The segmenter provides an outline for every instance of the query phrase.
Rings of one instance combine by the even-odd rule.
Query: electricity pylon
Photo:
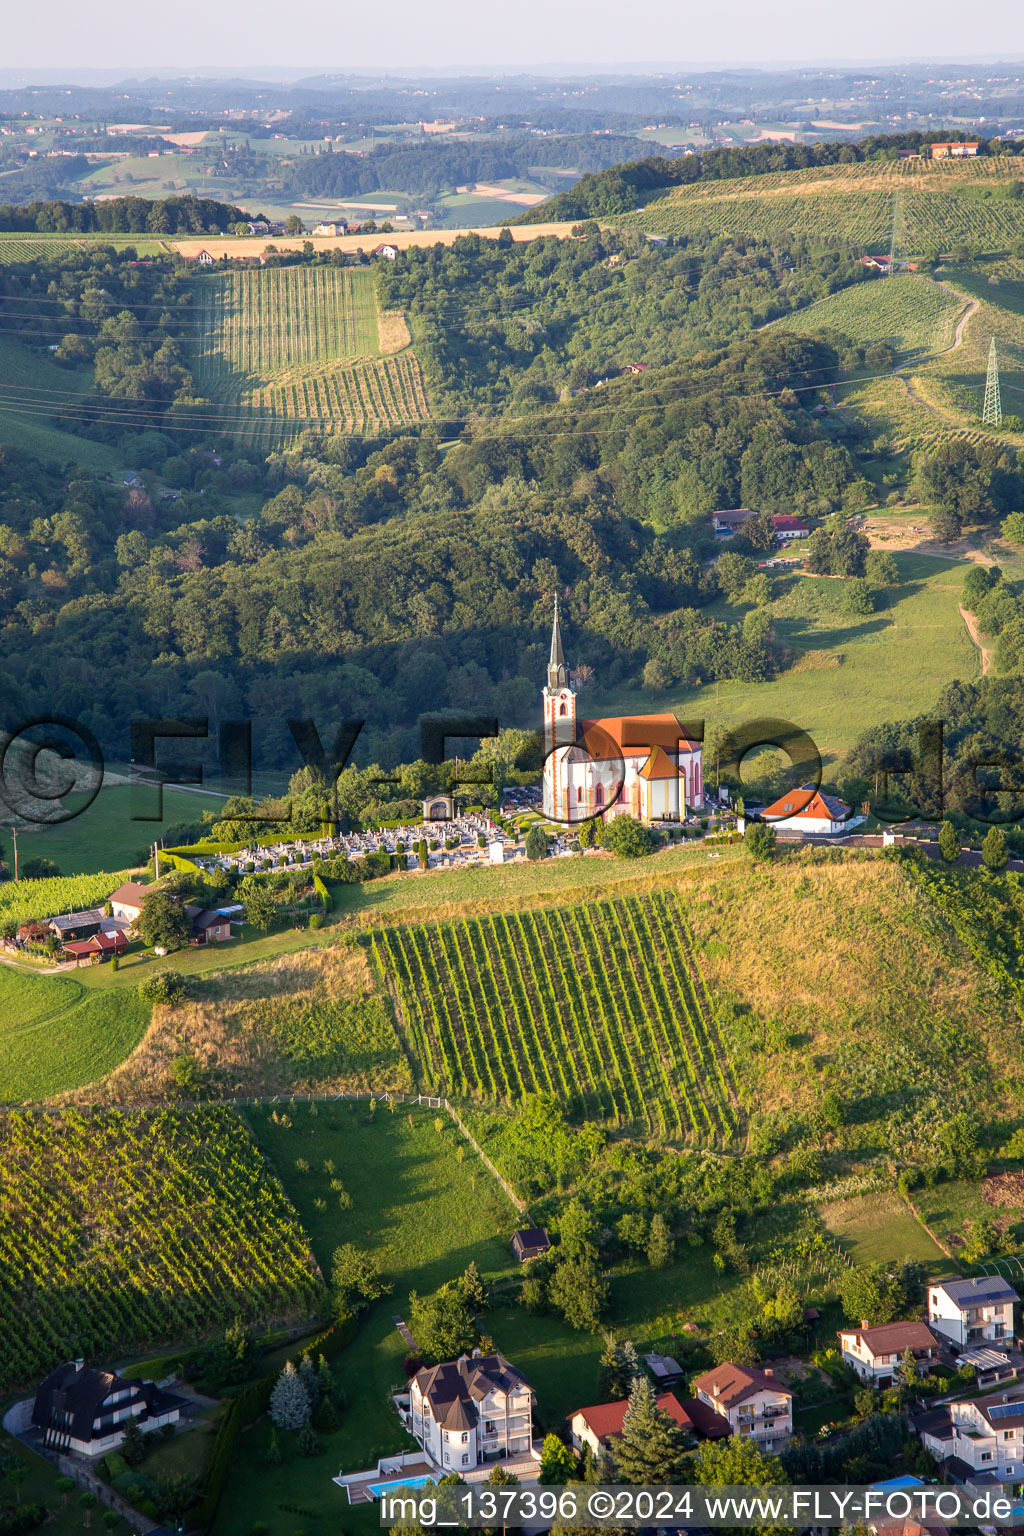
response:
[[[1002,420],[999,375],[996,342],[993,336],[989,354],[982,419],[986,426],[1001,427]]]

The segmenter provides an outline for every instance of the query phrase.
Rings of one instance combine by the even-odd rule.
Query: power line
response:
[[[1000,427],[1002,423],[1002,417],[999,372],[995,337],[993,335],[989,351],[982,420],[985,425]]]

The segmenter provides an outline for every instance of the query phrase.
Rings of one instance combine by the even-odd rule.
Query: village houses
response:
[[[396,1400],[408,1429],[435,1465],[447,1472],[462,1474],[480,1464],[530,1452],[532,1441],[533,1390],[524,1377],[499,1353],[484,1355],[476,1348],[471,1355],[420,1370],[410,1382],[407,1408],[400,1397]]]
[[[1013,1307],[1020,1297],[1008,1282],[999,1277],[980,1276],[969,1279],[947,1278],[932,1282],[928,1288],[928,1321],[932,1328],[955,1344],[961,1346],[982,1341],[999,1341],[1012,1338],[1014,1334]]]
[[[899,1366],[908,1350],[918,1365],[919,1374],[926,1373],[930,1363],[939,1360],[939,1341],[923,1322],[905,1321],[872,1326],[862,1323],[860,1327],[840,1330],[839,1339],[843,1362],[852,1368],[862,1380],[882,1389],[892,1386]]]
[[[792,1391],[777,1380],[770,1368],[760,1369],[750,1368],[731,1363],[724,1363],[699,1376],[693,1383],[697,1401],[712,1409],[728,1423],[733,1433],[751,1437],[763,1451],[776,1451],[785,1446],[792,1434]]]

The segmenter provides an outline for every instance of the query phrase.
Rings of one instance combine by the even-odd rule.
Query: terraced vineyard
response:
[[[202,391],[214,402],[220,422],[241,440],[267,449],[307,429],[373,434],[397,424],[427,420],[430,414],[422,373],[412,350],[381,358],[381,333],[372,272],[368,270],[300,267],[231,273],[203,279],[199,309],[202,319],[191,360]],[[389,336],[399,334],[394,315],[385,324]]]
[[[190,1111],[40,1115],[12,1113],[0,1118],[0,1322],[5,1344],[0,1356],[0,1391],[25,1383],[77,1353],[96,1360],[165,1341],[195,1338],[242,1315],[256,1321],[309,1313],[322,1296],[322,1283],[294,1210],[238,1114],[223,1107]]]
[[[775,323],[773,328],[808,334],[829,330],[839,331],[859,345],[868,346],[876,342],[888,342],[898,357],[941,351],[953,343],[957,319],[966,307],[966,301],[924,275],[902,274],[856,284]]]
[[[673,892],[658,892],[646,897],[381,930],[371,940],[376,972],[397,998],[402,1024],[425,1086],[484,1101],[516,1101],[533,1092],[553,1094],[572,1108],[620,1125],[640,1126],[668,1140],[720,1144],[732,1137],[737,1119],[735,1086],[716,1023],[712,1004],[697,967],[682,908]]]
[[[39,259],[40,257],[63,256],[79,251],[85,246],[109,245],[118,248],[132,246],[141,256],[167,252],[168,246],[165,240],[154,236],[93,233],[77,236],[28,233],[30,234],[0,234],[0,265]]]
[[[917,161],[888,164],[864,163],[786,172],[679,188],[617,222],[665,235],[702,231],[767,238],[794,234],[813,240],[829,240],[887,252],[897,190],[900,195],[900,221],[906,250],[917,254],[936,244],[947,250],[958,242],[970,242],[984,250],[1005,250],[1024,236],[1024,200],[1001,196],[1003,185],[1019,178],[1021,169],[1015,158],[993,158],[971,162]]]

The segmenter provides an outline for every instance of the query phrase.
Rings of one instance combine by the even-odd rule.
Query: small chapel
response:
[[[645,823],[677,822],[704,803],[701,742],[689,738],[672,713],[580,720],[577,715],[577,698],[564,657],[556,597],[550,655],[543,698],[545,756],[543,776],[543,811],[553,820],[572,825],[600,814],[605,821],[618,814],[628,814]]]

